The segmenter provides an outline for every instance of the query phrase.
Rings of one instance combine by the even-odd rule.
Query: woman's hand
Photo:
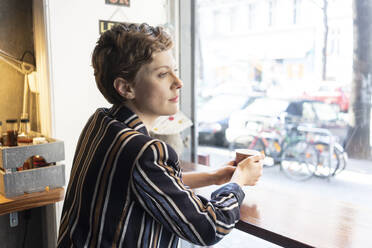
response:
[[[214,184],[219,185],[221,185],[230,182],[231,178],[235,171],[236,167],[234,165],[233,167],[234,161],[230,161],[227,165],[217,169],[214,172],[214,180],[215,180]]]
[[[246,185],[253,186],[257,183],[262,174],[263,160],[266,156],[262,154],[261,155],[257,155],[249,157],[241,161],[237,166],[231,179],[231,182],[234,182],[242,186]]]

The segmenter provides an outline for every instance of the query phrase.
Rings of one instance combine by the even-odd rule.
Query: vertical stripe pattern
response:
[[[239,207],[245,195],[238,185],[233,183],[224,185],[214,192],[209,200],[197,195],[182,182],[182,175],[177,155],[171,147],[162,141],[153,139],[149,136],[145,127],[137,115],[125,107],[116,105],[109,109],[103,108],[98,109],[88,121],[81,134],[77,145],[70,178],[66,193],[61,219],[58,240],[58,247],[149,247],[153,248],[172,247],[177,247],[179,237],[192,243],[203,246],[215,244],[229,233],[239,219]]]

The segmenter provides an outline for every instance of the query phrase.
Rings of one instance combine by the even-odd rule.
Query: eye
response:
[[[158,75],[159,78],[163,78],[167,76],[168,72],[164,72],[159,74]]]

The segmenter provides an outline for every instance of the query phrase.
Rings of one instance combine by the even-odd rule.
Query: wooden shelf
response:
[[[2,215],[10,213],[38,207],[47,205],[55,203],[63,200],[64,196],[64,188],[60,187],[62,188],[57,188],[46,191],[26,194],[12,198],[7,198],[0,194],[0,215]]]

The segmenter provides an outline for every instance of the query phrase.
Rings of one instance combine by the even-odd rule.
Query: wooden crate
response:
[[[48,141],[50,143],[43,144],[23,146],[7,147],[0,147],[0,166],[5,172],[8,169],[16,168],[22,166],[25,161],[30,157],[35,155],[39,155],[43,157],[48,163],[57,162],[64,160],[65,156],[64,147],[64,142],[54,139],[49,138]]]
[[[49,143],[36,145],[9,147],[0,147],[0,193],[6,197],[12,197],[28,193],[42,191],[47,187],[54,188],[65,186],[65,165],[60,162],[65,158],[63,141],[52,139],[48,139]],[[45,159],[47,163],[54,163],[54,165],[50,165],[45,167],[30,169],[29,170],[17,171],[16,168],[21,167],[27,159],[36,155],[42,156]]]

